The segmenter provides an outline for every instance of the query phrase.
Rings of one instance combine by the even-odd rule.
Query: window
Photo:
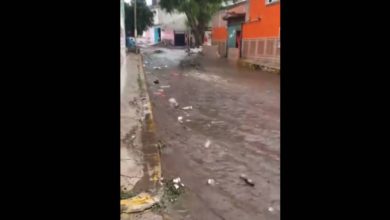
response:
[[[279,2],[281,0],[265,0],[265,4],[268,5]]]

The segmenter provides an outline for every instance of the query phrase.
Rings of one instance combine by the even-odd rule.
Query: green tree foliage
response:
[[[137,0],[137,31],[138,35],[142,34],[142,32],[146,30],[148,27],[153,25],[153,18],[154,14],[153,13],[146,4],[145,0]],[[125,23],[126,35],[128,36],[130,32],[132,36],[134,33],[134,0],[132,0],[131,5],[125,3]]]
[[[225,0],[161,0],[160,3],[161,8],[165,9],[167,12],[171,13],[176,10],[185,14],[187,18],[187,24],[191,29],[193,33],[195,38],[195,43],[197,47],[202,44],[205,32],[208,24],[212,18],[213,15],[218,11],[221,6],[221,3]]]

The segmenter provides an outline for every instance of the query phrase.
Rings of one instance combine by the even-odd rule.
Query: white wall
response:
[[[168,13],[164,10],[160,9],[158,14],[159,18],[159,21],[163,29],[165,28],[172,29],[176,31],[183,31],[187,30],[186,23],[187,19],[185,14],[183,13],[174,13],[170,14]]]
[[[173,13],[171,14],[162,9],[158,6],[152,8],[152,10],[156,11],[155,15],[154,16],[154,25],[162,26],[160,27],[163,29],[169,29],[177,31],[187,31],[186,22],[187,19],[185,14],[183,13]]]
[[[126,52],[125,35],[125,31],[124,26],[125,28],[124,19],[124,4],[123,0],[120,0],[120,55],[121,61],[120,65],[121,65],[120,71],[121,77],[120,76],[121,84],[121,96],[125,84],[126,72]]]

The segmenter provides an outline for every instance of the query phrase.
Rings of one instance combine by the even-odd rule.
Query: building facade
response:
[[[238,60],[237,56],[240,50],[240,41],[242,34],[242,25],[245,21],[246,14],[247,8],[247,1],[242,1],[235,4],[231,3],[224,6],[213,16],[212,21],[212,44],[218,46],[218,51],[221,56],[230,58],[234,57]]]
[[[231,3],[225,6],[213,16],[212,25],[212,44],[217,45],[220,56],[232,59],[244,59],[252,63],[279,68],[280,64],[280,0],[249,0],[236,3]]]
[[[241,52],[242,58],[250,60],[263,65],[274,67],[280,67],[280,0],[248,0],[249,8],[247,20],[242,27],[243,31]]]
[[[163,9],[159,5],[159,1],[155,0],[150,7],[154,14],[154,25],[144,32],[143,36],[151,43],[157,43],[162,42],[168,45],[185,46],[185,34],[187,31],[186,21],[187,19],[184,13],[168,13]]]

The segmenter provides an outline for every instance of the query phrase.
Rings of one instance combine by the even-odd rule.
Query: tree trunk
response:
[[[195,40],[195,46],[198,47],[202,45],[203,43],[204,38],[205,28],[203,23],[199,23],[192,15],[191,17],[191,13],[187,12],[185,12],[190,28],[191,27]]]
[[[204,34],[203,28],[198,26],[194,30],[193,28],[193,32],[195,40],[195,46],[198,47],[202,45],[203,44],[203,40]]]

